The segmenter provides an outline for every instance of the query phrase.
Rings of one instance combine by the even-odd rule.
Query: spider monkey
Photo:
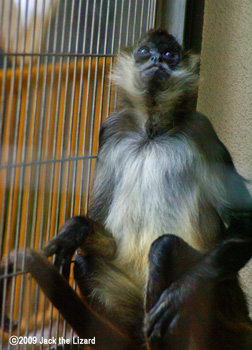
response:
[[[225,350],[250,349],[252,342],[252,330],[245,298],[236,275],[252,256],[252,200],[241,176],[237,173],[229,153],[217,136],[209,120],[195,109],[199,71],[199,58],[193,54],[183,52],[175,38],[162,29],[155,29],[148,32],[140,43],[131,50],[126,50],[119,55],[112,78],[120,93],[120,106],[117,112],[108,117],[101,130],[98,155],[88,216],[78,216],[67,221],[56,238],[52,239],[42,252],[27,251],[18,253],[17,267],[25,257],[25,267],[37,281],[45,293],[77,333],[84,338],[96,335],[97,349]],[[67,283],[72,256],[78,248],[74,268],[74,275],[80,291],[81,299]],[[56,255],[55,268],[45,257]],[[9,268],[11,273],[14,259],[10,259]],[[57,272],[61,265],[64,278]],[[4,326],[8,328],[8,317]],[[0,284],[0,297],[3,289]]]

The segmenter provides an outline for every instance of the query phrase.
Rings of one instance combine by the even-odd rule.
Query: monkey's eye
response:
[[[139,53],[145,55],[143,54],[148,54],[150,51],[148,47],[143,47],[139,49]]]
[[[168,51],[164,53],[165,58],[171,59],[169,58],[174,58],[174,53]]]

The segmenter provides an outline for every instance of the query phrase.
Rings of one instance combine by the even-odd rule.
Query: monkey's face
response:
[[[174,38],[164,30],[154,30],[147,33],[146,37],[144,39],[133,52],[134,57],[136,66],[139,70],[141,80],[147,83],[150,82],[158,82],[163,81],[169,78],[169,77],[179,64],[181,60],[181,47]]]
[[[146,101],[144,101],[145,97],[154,96],[158,95],[160,99],[167,105],[166,109],[170,108],[171,96],[173,101],[184,100],[183,96],[190,91],[190,96],[196,96],[199,74],[199,57],[189,52],[183,54],[180,46],[173,36],[168,34],[166,30],[158,29],[153,29],[148,32],[140,43],[133,49],[124,50],[117,58],[117,62],[113,70],[111,77],[114,83],[120,90],[121,101],[130,101],[133,106],[145,106]]]

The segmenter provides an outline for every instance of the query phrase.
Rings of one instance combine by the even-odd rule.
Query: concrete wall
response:
[[[252,4],[251,0],[206,0],[205,9],[203,33],[201,74],[201,79],[199,91],[198,110],[207,115],[212,122],[220,138],[225,144],[231,153],[236,167],[240,174],[247,178],[252,180]],[[247,292],[251,296],[249,301],[252,311],[252,262],[242,271],[243,279]],[[251,184],[249,189],[252,190]]]

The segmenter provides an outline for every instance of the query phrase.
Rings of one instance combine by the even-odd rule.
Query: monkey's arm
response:
[[[221,237],[223,240],[233,238],[252,239],[252,198],[247,188],[246,188],[244,179],[240,176],[236,170],[231,157],[228,151],[224,145],[219,139],[214,130],[209,120],[203,115],[197,112],[193,112],[185,116],[185,121],[181,128],[182,130],[193,143],[201,155],[207,170],[207,176],[200,179],[204,193],[208,199],[216,209],[226,226],[226,229]]]

